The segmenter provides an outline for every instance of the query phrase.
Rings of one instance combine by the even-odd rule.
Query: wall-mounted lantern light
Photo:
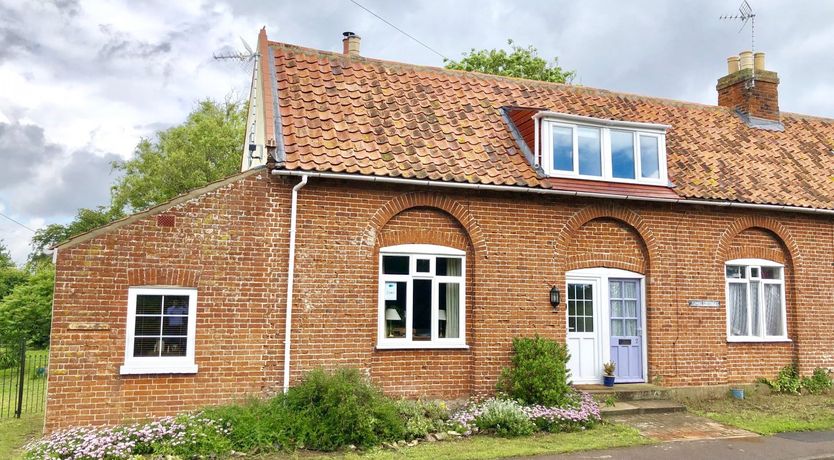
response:
[[[559,289],[555,286],[553,286],[550,291],[550,302],[555,311],[556,309],[557,311],[561,300],[561,295]]]

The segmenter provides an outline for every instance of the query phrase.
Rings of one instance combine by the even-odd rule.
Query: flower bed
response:
[[[85,460],[124,459],[143,454],[174,455],[186,457],[228,453],[231,447],[226,437],[230,430],[218,422],[198,414],[185,414],[174,417],[168,417],[147,423],[109,427],[79,427],[55,433],[49,437],[30,443],[25,447],[27,459],[60,459]]]
[[[474,400],[453,414],[450,420],[463,428],[462,433],[468,435],[480,431],[491,431],[503,436],[516,436],[529,434],[534,429],[550,432],[575,431],[590,428],[601,420],[599,407],[589,393],[579,392],[575,394],[576,405],[568,407],[551,407],[540,405],[527,405],[511,400],[496,398],[481,400]]]

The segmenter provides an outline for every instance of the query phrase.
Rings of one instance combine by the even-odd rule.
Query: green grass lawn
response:
[[[689,409],[696,414],[710,418],[723,423],[765,435],[789,431],[806,431],[830,429],[834,428],[834,395],[808,395],[802,396],[775,394],[754,394],[741,401],[729,398],[706,401],[684,401]]]
[[[357,460],[376,460],[399,459],[424,460],[466,460],[493,459],[509,457],[565,453],[579,451],[649,444],[654,441],[642,436],[633,428],[617,424],[605,423],[590,430],[571,433],[537,434],[528,437],[510,438],[502,438],[490,436],[475,436],[459,440],[430,443],[425,442],[413,447],[406,447],[398,450],[380,449],[364,453],[337,453],[326,455],[309,452],[301,452],[290,454],[275,454],[260,456],[258,460],[273,460],[290,458],[305,459],[347,458]]]
[[[16,459],[20,457],[22,453],[21,449],[24,444],[40,435],[43,427],[43,414],[31,414],[25,415],[20,419],[10,418],[0,419],[0,459]]]

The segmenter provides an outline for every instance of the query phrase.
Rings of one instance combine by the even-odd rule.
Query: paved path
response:
[[[707,440],[680,442],[666,442],[659,445],[591,451],[565,455],[530,457],[538,460],[590,459],[657,460],[665,459],[686,460],[738,460],[757,459],[761,460],[834,459],[834,431],[822,432],[788,433],[767,437],[757,437]]]
[[[606,419],[634,427],[643,435],[661,442],[670,441],[683,441],[738,438],[759,437],[755,433],[722,424],[716,421],[684,412],[612,416]]]

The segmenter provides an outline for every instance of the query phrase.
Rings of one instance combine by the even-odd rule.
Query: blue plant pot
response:
[[[607,376],[603,376],[603,380],[604,386],[609,387],[613,387],[615,382],[615,376],[609,376],[605,375]]]
[[[743,400],[744,398],[744,389],[738,388],[732,388],[731,391],[732,397],[735,399]]]

